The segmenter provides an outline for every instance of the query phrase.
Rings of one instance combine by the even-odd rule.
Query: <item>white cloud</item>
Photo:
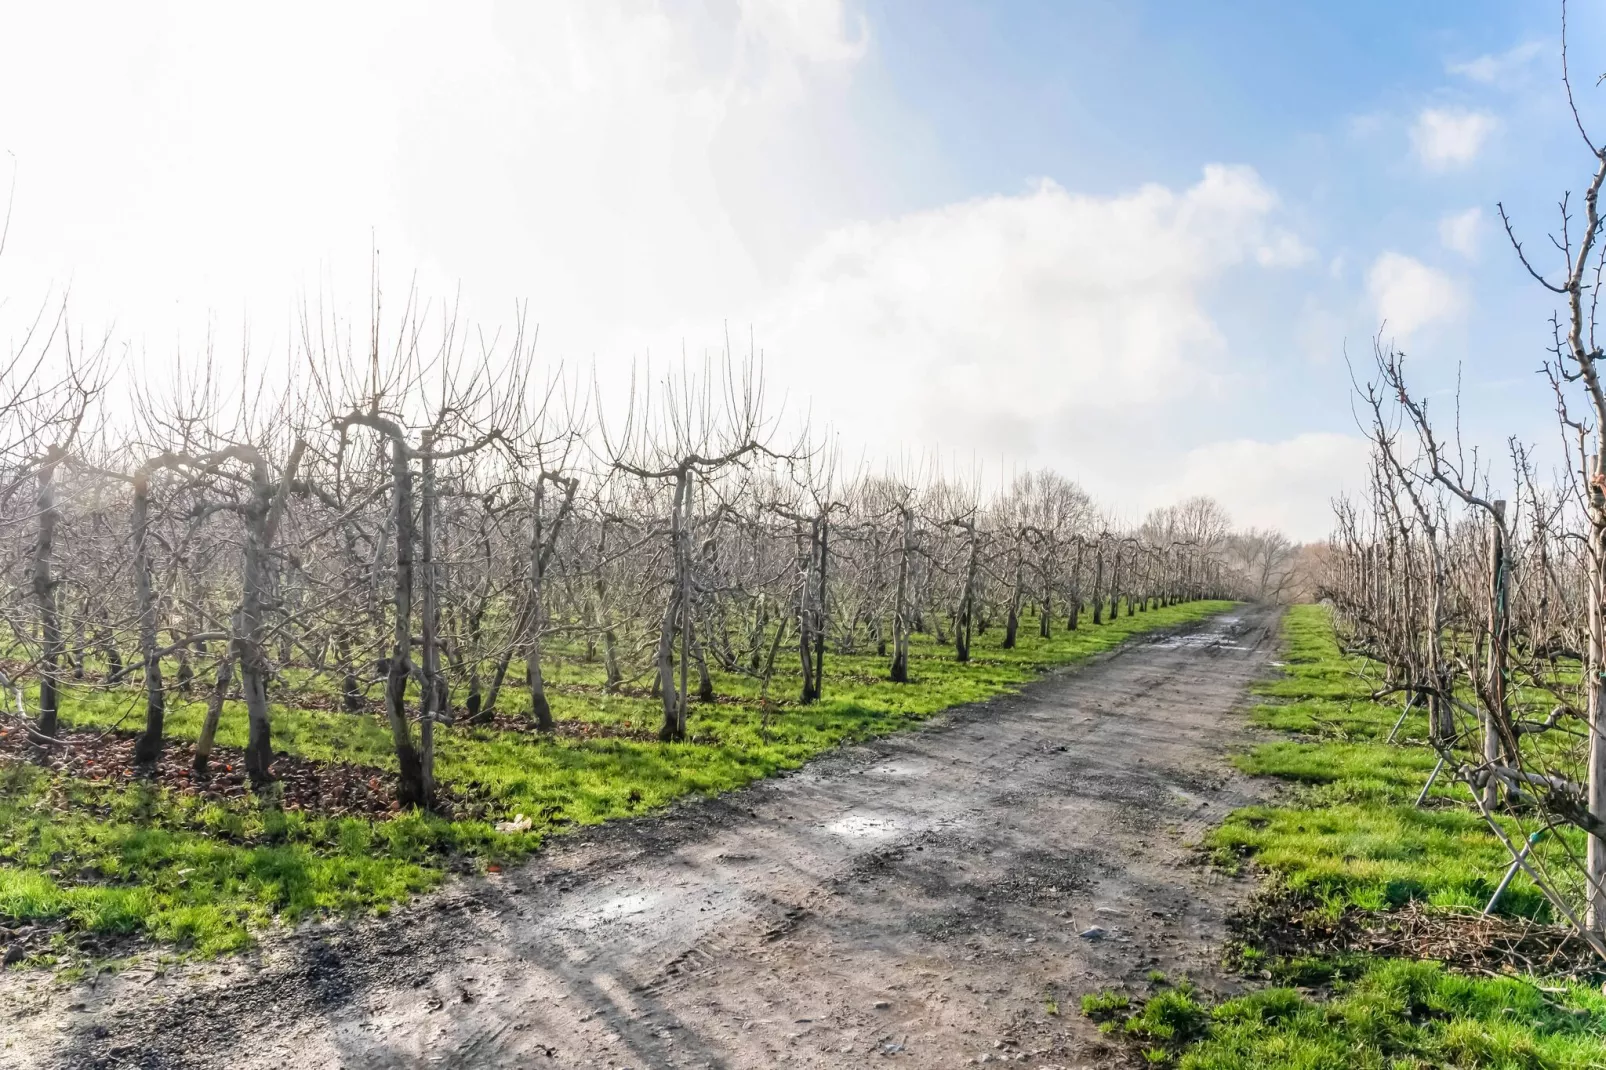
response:
[[[1152,504],[1165,504],[1195,493],[1215,497],[1228,511],[1237,526],[1278,528],[1297,541],[1317,541],[1331,532],[1331,500],[1340,494],[1364,488],[1369,442],[1358,435],[1311,431],[1276,443],[1242,439],[1212,443],[1187,451],[1176,470],[1174,479],[1152,490]]]
[[[1533,62],[1545,52],[1547,46],[1540,42],[1531,41],[1517,45],[1503,53],[1482,55],[1468,61],[1447,63],[1445,71],[1481,84],[1500,86],[1509,86],[1522,78],[1531,68]]]
[[[1439,234],[1443,246],[1469,259],[1476,258],[1483,227],[1483,217],[1481,208],[1475,206],[1467,210],[1442,217],[1439,223]]]
[[[1465,301],[1460,288],[1449,276],[1406,255],[1388,250],[1379,256],[1367,274],[1367,288],[1375,311],[1388,334],[1404,339],[1426,327],[1457,315],[1465,308]]]
[[[1411,131],[1412,144],[1420,162],[1429,169],[1439,171],[1466,166],[1477,157],[1483,146],[1499,125],[1496,117],[1487,112],[1447,108],[1427,108],[1420,113]]]
[[[799,389],[818,393],[816,411],[842,426],[871,431],[877,444],[939,441],[947,448],[1004,451],[1021,460],[1054,456],[1089,419],[1211,390],[1227,346],[1205,302],[1204,290],[1238,269],[1295,265],[1308,255],[1296,238],[1273,223],[1277,198],[1249,168],[1209,166],[1198,183],[1180,192],[1153,184],[1114,198],[1078,195],[1046,180],[1020,196],[982,198],[886,221],[839,228],[807,255],[760,333]],[[851,384],[851,389],[823,390],[832,383]]]
[[[793,56],[817,63],[851,63],[863,58],[870,39],[867,21],[862,14],[851,18],[843,0],[739,0],[743,23],[752,37]]]

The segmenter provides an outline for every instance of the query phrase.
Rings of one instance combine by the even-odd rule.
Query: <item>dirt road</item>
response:
[[[1114,1055],[1076,1010],[1081,993],[1142,978],[1151,969],[1211,978],[1225,915],[1246,889],[1190,861],[1190,843],[1253,790],[1223,760],[1243,730],[1234,712],[1273,654],[1274,610],[1247,608],[1033,684],[1021,694],[957,710],[916,732],[845,750],[790,775],[655,818],[594,829],[505,874],[462,881],[385,920],[312,929],[269,941],[260,955],[218,966],[135,972],[72,989],[16,973],[0,982],[0,1067],[687,1067],[948,1067],[1005,1061],[1035,1067],[1108,1066]]]

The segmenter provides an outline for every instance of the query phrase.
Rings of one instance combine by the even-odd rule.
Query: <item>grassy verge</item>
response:
[[[0,945],[26,948],[29,958],[48,960],[68,947],[115,955],[132,938],[153,938],[204,956],[241,949],[263,926],[324,912],[381,911],[432,885],[453,868],[499,865],[534,850],[552,832],[659,809],[683,795],[721,793],[800,764],[834,746],[908,728],[938,711],[1015,689],[1043,671],[1112,648],[1132,635],[1221,612],[1229,603],[1200,602],[1137,614],[1041,639],[1031,621],[1015,650],[1003,650],[998,627],[976,638],[971,662],[962,666],[931,637],[915,637],[909,685],[886,682],[884,658],[838,654],[829,659],[825,700],[808,706],[760,702],[754,682],[741,676],[716,677],[720,701],[691,709],[689,743],[662,744],[639,738],[655,729],[659,713],[651,698],[603,694],[600,667],[578,656],[553,658],[548,689],[558,720],[605,729],[592,738],[570,735],[545,738],[516,729],[454,729],[440,733],[437,766],[442,783],[487,802],[484,819],[458,820],[411,812],[380,821],[286,809],[273,796],[207,800],[138,783],[106,782],[0,761]],[[313,760],[394,768],[387,730],[379,718],[274,705],[275,750]],[[78,691],[67,695],[63,720],[77,729],[117,729],[134,720],[134,694]],[[171,739],[195,739],[204,710],[199,702],[175,702],[167,720]],[[219,744],[239,746],[246,740],[243,708],[229,704],[218,734]],[[491,823],[520,812],[538,820],[530,832],[497,834]],[[780,677],[771,696],[795,694],[796,681]]]
[[[1527,876],[1519,876],[1500,900],[1499,913],[1507,922],[1474,923],[1509,862],[1509,855],[1469,805],[1465,785],[1437,783],[1423,808],[1413,805],[1436,760],[1430,749],[1385,744],[1401,706],[1371,702],[1373,667],[1340,652],[1325,607],[1300,605],[1285,617],[1286,671],[1258,689],[1265,701],[1252,712],[1254,723],[1293,737],[1257,746],[1237,759],[1241,769],[1285,783],[1279,804],[1238,809],[1206,841],[1217,863],[1229,867],[1251,862],[1269,875],[1268,886],[1241,924],[1245,939],[1229,955],[1230,964],[1275,986],[1211,1006],[1189,987],[1161,985],[1143,1001],[1112,992],[1089,998],[1083,1011],[1128,1036],[1149,1062],[1195,1068],[1415,1068],[1420,1067],[1577,1068],[1606,1066],[1606,997],[1586,983],[1522,976],[1469,976],[1438,961],[1418,961],[1405,938],[1398,958],[1347,950],[1332,935],[1407,931],[1423,920],[1475,937],[1474,927],[1551,920],[1548,903]],[[1425,735],[1425,719],[1413,712],[1400,728],[1406,740]]]
[[[1272,987],[1210,1007],[1189,985],[1165,986],[1141,1004],[1111,993],[1087,998],[1083,1010],[1109,1032],[1122,1032],[1152,1065],[1176,1065],[1186,1070],[1424,1070],[1447,1067],[1507,1070],[1586,1070],[1606,1065],[1606,997],[1584,985],[1542,986],[1521,978],[1466,978],[1431,962],[1380,960],[1367,964],[1333,987],[1331,998],[1318,1000],[1290,987]]]
[[[1385,741],[1400,712],[1400,706],[1369,701],[1378,672],[1339,651],[1325,607],[1292,607],[1285,622],[1286,663],[1283,677],[1259,686],[1266,700],[1251,714],[1256,725],[1293,734],[1291,739],[1260,745],[1237,761],[1250,774],[1279,778],[1293,788],[1278,805],[1236,811],[1209,840],[1220,864],[1247,857],[1278,876],[1288,889],[1312,898],[1334,915],[1351,908],[1378,912],[1418,900],[1437,907],[1482,910],[1509,862],[1509,855],[1471,807],[1467,788],[1446,778],[1436,782],[1423,808],[1413,804],[1437,761],[1431,749],[1421,745],[1389,745]],[[1518,876],[1501,900],[1502,912],[1549,921],[1549,905],[1525,874]],[[1425,717],[1413,710],[1401,727],[1400,739],[1420,741],[1426,734]],[[1554,839],[1541,849],[1558,852],[1562,845]]]

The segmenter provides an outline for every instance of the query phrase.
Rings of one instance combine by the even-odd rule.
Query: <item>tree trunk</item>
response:
[[[1081,574],[1086,547],[1084,542],[1078,537],[1076,554],[1073,560],[1069,601],[1070,605],[1067,626],[1068,630],[1074,631],[1078,628],[1082,603]]]
[[[1485,761],[1492,766],[1501,760],[1501,723],[1506,707],[1506,658],[1508,638],[1506,602],[1507,584],[1503,526],[1506,508],[1505,501],[1494,501],[1493,505],[1494,515],[1491,527],[1489,616],[1490,644],[1486,690],[1488,703],[1483,726],[1483,750]],[[1498,792],[1495,777],[1489,776],[1484,791],[1484,805],[1491,808],[1497,804]]]
[[[799,607],[798,617],[799,623],[799,638],[798,649],[800,657],[801,683],[800,704],[805,705],[813,703],[818,698],[813,670],[811,636],[808,621],[808,608],[806,604]]]
[[[694,597],[693,596],[689,541],[691,533],[691,490],[690,475],[688,471],[684,476],[685,489],[682,499],[682,518],[679,527],[679,552],[677,558],[681,571],[678,587],[680,639],[677,707],[678,719],[676,739],[686,738],[689,699],[688,676],[691,657]]]
[[[609,625],[603,628],[603,650],[605,673],[605,690],[609,693],[616,692],[622,682],[622,675],[619,667],[617,655],[617,640],[615,630]]]
[[[1057,561],[1053,554],[1045,553],[1042,564],[1043,566],[1041,580],[1043,585],[1039,618],[1039,636],[1045,640],[1051,638],[1053,613],[1053,591],[1057,569]]]
[[[395,526],[395,574],[392,598],[394,609],[394,631],[385,689],[386,712],[398,763],[398,801],[405,807],[427,806],[430,800],[426,793],[421,757],[414,745],[406,708],[406,696],[411,654],[413,582],[415,537],[414,533],[412,483],[408,449],[399,436],[391,437],[393,522]]]
[[[1017,533],[1016,539],[1014,571],[1009,606],[1007,615],[1005,636],[1002,645],[1003,649],[1012,649],[1016,646],[1020,612],[1022,603],[1024,564],[1024,547],[1022,537]]]
[[[1119,600],[1120,582],[1122,578],[1120,567],[1121,563],[1121,546],[1117,544],[1111,564],[1111,572],[1109,590],[1109,622],[1113,624],[1119,615]]]
[[[241,660],[241,684],[248,717],[248,740],[245,755],[246,770],[253,785],[259,787],[271,780],[272,747],[271,742],[271,724],[267,688],[270,672],[262,644],[247,640]],[[251,629],[259,634],[261,629]]]
[[[418,567],[421,573],[420,636],[422,667],[419,714],[420,734],[419,775],[422,806],[432,806],[435,798],[434,760],[435,756],[434,726],[443,712],[439,633],[439,572],[435,557],[437,495],[432,435],[426,431],[421,438],[421,496]]]
[[[364,697],[355,670],[350,637],[347,632],[341,631],[336,638],[336,655],[341,670],[342,682],[342,708],[349,713],[354,713],[362,710]]]
[[[681,721],[677,707],[677,692],[673,679],[673,643],[678,610],[678,591],[671,591],[660,624],[659,640],[657,644],[655,680],[663,709],[663,721],[659,735],[660,741],[667,742],[681,739]]]
[[[246,770],[254,786],[261,786],[271,778],[272,746],[267,687],[270,670],[265,653],[267,608],[271,603],[269,553],[287,502],[287,496],[305,450],[305,441],[296,440],[276,491],[271,482],[265,460],[254,452],[249,456],[252,467],[252,499],[244,517],[246,534],[243,568],[243,593],[235,642],[239,655],[241,684],[248,717],[248,741],[245,756]]]
[[[905,505],[901,510],[902,526],[902,538],[895,597],[894,618],[893,656],[890,674],[892,682],[908,683],[909,631],[908,583],[913,545],[913,509]]]
[[[490,723],[494,715],[500,694],[513,654],[513,644],[509,643],[504,649],[493,671],[491,682],[479,711],[479,719],[481,723]]]
[[[110,618],[107,614],[103,619],[103,626],[99,636],[99,645],[106,660],[108,669],[107,676],[108,681],[122,678],[124,670],[124,663],[113,633]]]
[[[830,513],[828,507],[821,515],[818,527],[818,553],[817,592],[815,603],[816,622],[814,632],[815,660],[814,689],[816,699],[823,697],[823,682],[826,640],[825,636],[828,618],[827,585],[827,568],[829,544],[829,527]]]
[[[817,684],[814,675],[812,636],[815,618],[811,605],[817,522],[813,523],[806,537],[800,521],[797,530],[797,555],[799,574],[796,603],[796,614],[798,622],[798,649],[800,658],[801,686],[800,703],[806,705],[818,699]]]
[[[541,633],[544,626],[542,597],[544,577],[542,515],[544,500],[544,480],[537,479],[532,499],[526,616],[526,675],[531,704],[531,715],[539,732],[550,733],[555,729],[550,706],[545,691],[541,660]]]
[[[1588,587],[1588,648],[1586,685],[1588,721],[1586,807],[1592,815],[1606,816],[1606,589],[1606,498],[1600,483],[1606,464],[1606,451],[1589,458],[1587,484],[1590,488],[1590,573]],[[1590,834],[1586,839],[1585,873],[1587,901],[1585,927],[1594,933],[1606,935],[1606,838]]]
[[[603,652],[605,672],[605,691],[610,694],[616,691],[622,680],[617,659],[617,640],[615,630],[608,615],[607,588],[604,572],[606,556],[607,523],[605,519],[600,525],[597,554],[598,565],[594,583],[594,587],[603,633]]]
[[[1436,746],[1446,742],[1454,735],[1453,716],[1446,694],[1448,687],[1448,673],[1443,654],[1443,635],[1444,567],[1435,532],[1431,529],[1426,533],[1433,544],[1433,582],[1431,586],[1428,611],[1430,619],[1428,632],[1427,653],[1433,687],[1430,697],[1430,741]]]
[[[717,698],[708,663],[706,644],[706,630],[693,626],[691,638],[691,655],[697,666],[699,683],[698,688],[698,698],[700,703],[706,704],[713,703]],[[703,615],[703,624],[707,624],[706,611]]]
[[[163,741],[165,709],[165,694],[158,647],[157,603],[152,584],[152,564],[150,558],[149,518],[150,472],[144,467],[134,474],[132,516],[133,568],[138,610],[139,641],[146,701],[146,714],[144,730],[136,741],[133,753],[133,764],[148,770],[153,769],[159,759]]]
[[[974,611],[975,580],[978,563],[978,540],[974,521],[964,525],[968,535],[968,551],[964,583],[955,621],[955,642],[956,662],[965,663],[969,662]]]
[[[193,767],[197,776],[204,778],[209,775],[209,762],[222,710],[233,675],[236,658],[236,643],[229,641],[219,662],[214,684],[209,697],[203,725],[194,750]]]
[[[65,457],[65,451],[53,445],[39,469],[37,496],[38,529],[31,578],[33,594],[37,603],[41,622],[42,654],[37,732],[44,743],[57,738],[59,731],[59,668],[62,649],[62,639],[58,611],[57,582],[51,572],[55,531],[61,516],[55,494],[54,478],[57,467]]]
[[[539,636],[532,636],[526,647],[526,680],[530,695],[531,712],[537,731],[548,734],[555,730],[555,725],[552,715],[550,702],[546,694],[541,659],[541,646]]]
[[[253,784],[259,787],[271,778],[271,725],[267,694],[268,667],[264,648],[266,588],[268,582],[262,526],[258,514],[247,519],[244,576],[244,592],[240,617],[241,633],[238,637],[241,685],[248,718],[248,740],[245,755],[246,770]],[[260,514],[266,514],[266,502],[259,500]]]
[[[689,591],[688,563],[685,558],[683,511],[688,506],[689,490],[689,472],[682,471],[677,476],[671,516],[671,539],[674,570],[671,591],[667,599],[665,612],[661,622],[657,654],[657,674],[664,716],[659,738],[664,741],[684,740],[685,729],[684,688],[677,685],[674,672],[674,641],[678,623],[683,640],[682,649],[681,680],[685,681],[686,635],[690,607],[683,604]]]
[[[1091,601],[1093,606],[1093,622],[1096,626],[1102,623],[1103,594],[1103,578],[1104,562],[1103,545],[1101,540],[1096,551],[1096,561],[1094,582]]]

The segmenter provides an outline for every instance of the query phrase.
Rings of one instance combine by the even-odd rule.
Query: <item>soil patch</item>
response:
[[[1435,908],[1415,901],[1391,911],[1346,910],[1335,918],[1324,914],[1313,899],[1283,890],[1270,890],[1257,896],[1247,909],[1228,920],[1236,943],[1280,957],[1326,956],[1352,954],[1439,961],[1456,970],[1493,976],[1524,973],[1589,981],[1606,980],[1606,965],[1572,929],[1528,920]]]
[[[252,794],[241,749],[214,745],[208,776],[200,777],[193,770],[194,744],[186,741],[169,741],[154,769],[140,771],[132,763],[136,733],[110,730],[67,730],[58,737],[63,742],[42,749],[29,742],[27,724],[13,718],[0,722],[0,762],[32,763],[59,774],[103,784],[129,784],[139,779],[168,790],[221,803],[242,803]],[[322,762],[280,752],[269,767],[274,779],[273,793],[282,809],[338,817],[388,818],[399,811],[394,773],[379,767],[345,762]],[[483,818],[494,809],[491,799],[444,784],[436,786],[440,813],[459,819]]]

